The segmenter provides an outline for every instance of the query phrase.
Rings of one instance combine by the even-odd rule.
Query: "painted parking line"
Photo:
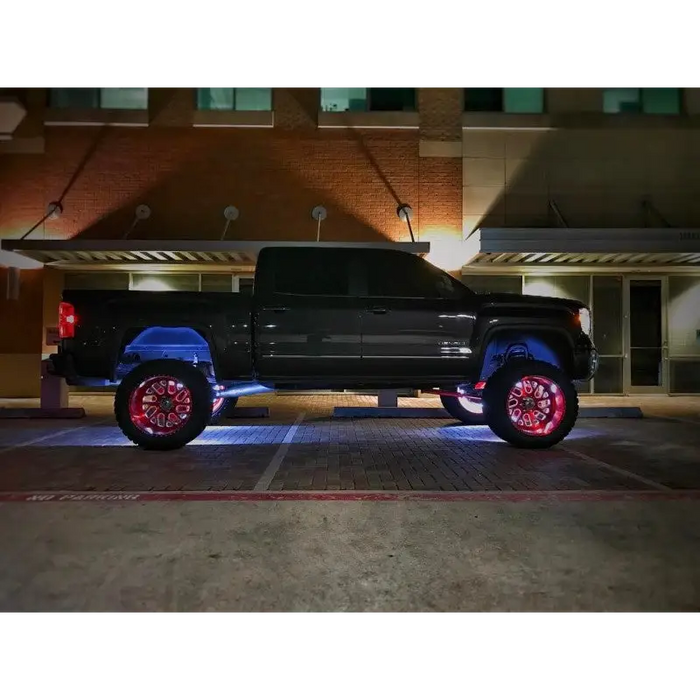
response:
[[[659,491],[673,491],[670,487],[632,472],[620,467],[616,466],[573,449],[559,445],[559,449],[593,465],[612,472],[618,475],[638,482]]]
[[[297,417],[293,425],[288,430],[268,466],[256,484],[253,490],[256,492],[262,492],[267,491],[276,473],[277,473],[288,450],[292,440],[299,426],[303,421],[306,413],[302,412]]]
[[[533,491],[444,492],[436,491],[262,491],[201,491],[179,492],[174,491],[116,492],[0,492],[0,503],[59,503],[64,502],[101,503],[184,502],[309,501],[341,501],[400,502],[411,501],[436,502],[603,502],[700,500],[700,489],[690,490],[646,490],[630,491],[622,490],[610,491],[588,490]]]
[[[111,419],[102,420],[58,431],[53,431],[47,428],[47,434],[30,440],[0,448],[0,454],[2,454],[13,450],[31,446],[38,444],[47,440],[78,431],[109,423]]]

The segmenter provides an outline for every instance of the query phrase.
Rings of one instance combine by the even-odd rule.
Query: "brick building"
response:
[[[599,376],[587,390],[599,393],[700,392],[700,177],[696,166],[700,152],[700,89],[342,89],[48,89],[0,90],[0,238],[4,239],[0,272],[0,312],[6,330],[0,337],[0,396],[38,396],[40,357],[53,349],[45,344],[45,330],[55,325],[60,290],[67,287],[205,289],[246,293],[255,264],[242,242],[316,240],[319,226],[310,213],[319,204],[328,210],[319,233],[323,241],[406,241],[410,234],[396,212],[399,203],[411,204],[413,230],[420,241],[430,241],[432,261],[465,279],[476,291],[499,290],[571,296],[592,303],[597,343],[603,355]],[[228,222],[223,211],[232,205],[239,215]],[[57,201],[61,216],[43,217]],[[136,209],[145,204],[151,215],[138,219]]]

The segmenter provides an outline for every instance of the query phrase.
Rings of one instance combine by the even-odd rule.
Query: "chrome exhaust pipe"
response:
[[[273,389],[256,382],[247,382],[225,387],[218,385],[214,385],[214,392],[215,398],[227,398],[273,392]]]

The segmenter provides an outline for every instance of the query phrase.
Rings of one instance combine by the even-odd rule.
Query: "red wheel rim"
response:
[[[133,390],[130,397],[129,406],[130,417],[133,424],[142,431],[155,436],[163,437],[171,435],[180,430],[190,419],[192,412],[192,399],[190,390],[176,377],[162,375],[146,378]]]
[[[527,435],[536,436],[545,436],[550,434],[559,427],[564,417],[566,409],[566,400],[563,392],[556,382],[546,377],[538,376],[524,376],[510,389],[507,399],[507,408],[510,419],[517,430]]]
[[[215,414],[221,407],[225,401],[225,397],[217,397],[213,400],[212,407],[212,414]],[[213,387],[215,391],[219,391],[224,389],[224,387],[220,385],[216,385]]]

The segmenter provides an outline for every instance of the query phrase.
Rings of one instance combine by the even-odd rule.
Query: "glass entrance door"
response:
[[[624,373],[625,393],[668,393],[668,349],[666,323],[667,293],[667,279],[659,277],[632,277],[626,279],[625,290],[625,340]]]

